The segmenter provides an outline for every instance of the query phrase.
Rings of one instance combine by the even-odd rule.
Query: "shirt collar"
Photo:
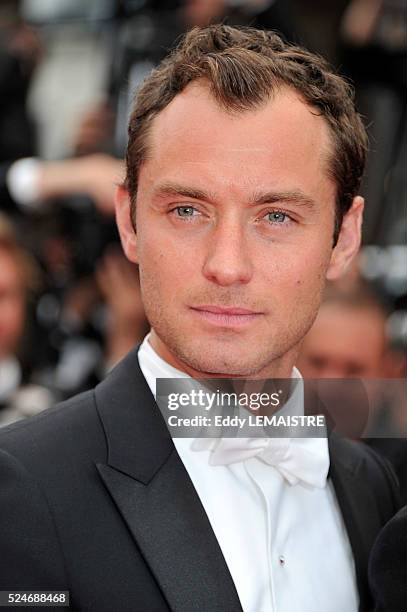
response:
[[[141,370],[152,393],[156,398],[156,378],[179,378],[192,379],[189,375],[173,367],[160,357],[149,342],[150,332],[144,339],[141,345],[138,353],[138,357]],[[329,466],[329,456],[328,445],[326,437],[320,438],[293,438],[294,442],[305,446],[310,452],[317,452],[323,458],[326,465],[326,473],[328,472]],[[303,385],[296,385],[296,390],[282,410],[285,415],[294,414],[303,414],[304,406]],[[189,452],[195,450],[190,438],[177,438],[177,448],[183,448]],[[302,380],[302,375],[295,366],[292,371],[292,378]],[[204,438],[195,440],[196,443],[204,443]],[[302,403],[299,413],[298,401]],[[207,443],[212,441],[208,439]]]

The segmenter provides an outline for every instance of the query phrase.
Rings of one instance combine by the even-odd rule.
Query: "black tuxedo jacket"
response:
[[[0,430],[0,590],[70,590],[71,609],[91,612],[237,612],[242,610],[234,584],[201,502],[177,453],[162,417],[139,367],[136,348],[97,387],[35,417]],[[388,464],[367,447],[344,440],[330,439],[331,467],[330,473],[348,532],[354,555],[362,612],[372,608],[367,581],[367,560],[372,543],[381,527],[397,510],[397,485]],[[329,563],[329,545],[327,541],[327,558],[320,563]]]
[[[407,569],[406,565],[407,555],[407,506],[404,506],[389,522],[380,533],[373,547],[370,561],[369,572],[372,589],[375,594],[375,612],[405,612],[407,605]]]

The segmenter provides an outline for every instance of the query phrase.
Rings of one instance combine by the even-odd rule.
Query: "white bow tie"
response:
[[[227,465],[243,461],[255,457],[264,462],[275,467],[291,485],[297,484],[301,481],[311,486],[323,489],[325,485],[329,468],[329,455],[327,439],[323,438],[198,438],[193,441],[191,448],[196,451],[210,450],[209,465]]]

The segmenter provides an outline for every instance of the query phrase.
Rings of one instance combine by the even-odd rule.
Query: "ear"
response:
[[[137,250],[137,236],[131,220],[130,203],[130,197],[126,188],[122,186],[116,187],[115,198],[115,202],[116,220],[120,236],[123,249],[128,259],[134,263],[138,263]]]
[[[332,252],[329,266],[326,275],[327,280],[335,280],[339,278],[344,274],[352,260],[359,250],[361,241],[361,231],[363,215],[364,199],[360,196],[356,196],[353,201],[351,207],[348,212],[344,215],[337,243]]]

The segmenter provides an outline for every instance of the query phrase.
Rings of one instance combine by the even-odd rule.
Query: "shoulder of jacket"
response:
[[[75,431],[91,427],[98,421],[97,413],[95,408],[94,391],[90,390],[73,397],[39,413],[39,414],[6,426],[0,429],[0,448],[18,457],[22,457],[35,447],[41,450],[45,450],[49,447],[56,447],[65,440],[75,435]]]

